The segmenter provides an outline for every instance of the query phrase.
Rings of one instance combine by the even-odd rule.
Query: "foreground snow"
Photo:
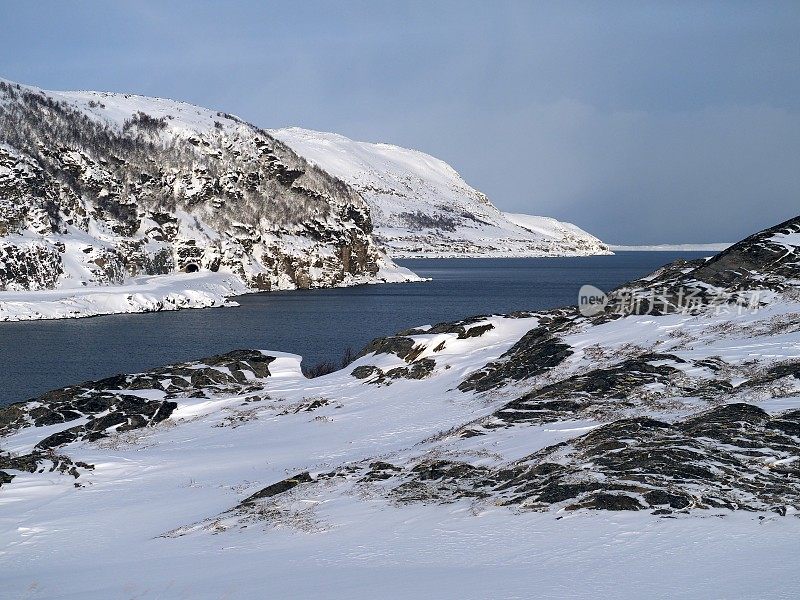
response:
[[[95,466],[77,479],[61,473],[20,473],[0,491],[0,560],[5,594],[34,598],[185,597],[467,598],[604,597],[694,598],[698,597],[787,598],[800,594],[800,583],[784,569],[800,560],[800,518],[712,509],[661,520],[647,512],[623,513],[584,511],[530,512],[464,498],[450,503],[396,503],[371,484],[325,483],[320,476],[343,465],[380,461],[399,462],[435,452],[437,456],[459,455],[485,465],[517,458],[592,430],[598,421],[568,421],[498,430],[486,437],[460,439],[442,434],[487,414],[518,393],[507,390],[479,397],[454,389],[467,373],[501,355],[538,319],[490,317],[494,329],[480,337],[458,340],[454,334],[414,334],[427,356],[442,343],[433,377],[420,381],[397,379],[389,385],[373,385],[350,376],[352,368],[368,364],[387,369],[406,363],[391,354],[367,355],[343,371],[310,381],[300,373],[300,356],[271,352],[270,376],[262,380],[247,377],[250,389],[198,398],[178,395],[173,416],[159,425],[68,446],[70,456]],[[722,315],[715,319],[629,317],[569,338],[572,348],[587,348],[572,360],[567,370],[586,371],[590,348],[603,344],[612,354],[636,344],[698,360],[718,355],[735,364],[769,353],[774,359],[800,358],[800,337],[703,335],[733,318],[739,328],[753,329],[799,310],[800,306],[780,304],[759,317]],[[320,480],[307,489],[300,486],[253,512],[230,510],[259,489],[306,469]],[[2,439],[3,450],[19,456],[30,451],[35,443],[67,425],[23,429]],[[800,407],[800,394],[762,403],[770,412]],[[675,415],[699,409],[689,400],[663,414]],[[665,336],[680,325],[695,342]],[[144,390],[128,392],[149,399],[163,398],[163,392]]]
[[[371,343],[350,366],[325,376],[307,380],[298,355],[244,349],[143,373],[78,384],[0,410],[0,559],[4,595],[29,598],[296,597],[355,598],[596,598],[794,598],[800,594],[800,583],[790,570],[800,559],[800,260],[800,217],[749,238],[713,259],[676,263],[614,292],[606,312],[585,318],[574,308],[487,316],[415,328]],[[641,305],[614,313],[622,299],[656,291],[664,311],[644,310]],[[705,291],[702,302],[683,312],[674,305],[697,287]],[[743,306],[741,293],[758,290],[758,303]],[[715,304],[717,292],[732,290],[738,295]]]
[[[300,155],[354,187],[369,204],[376,238],[393,258],[508,257],[579,256],[611,253],[608,247],[598,239],[573,224],[560,222],[551,218],[501,212],[481,193],[469,186],[450,165],[425,153],[389,145],[353,141],[340,135],[295,128],[286,128],[269,132]]]
[[[4,589],[9,597],[40,598],[313,598],[340,599],[394,598],[481,599],[577,598],[793,598],[800,594],[800,584],[786,572],[800,557],[797,549],[800,521],[771,517],[763,521],[744,515],[688,520],[655,520],[639,514],[569,515],[562,519],[540,514],[512,514],[500,509],[467,518],[462,507],[420,507],[389,510],[355,500],[337,509],[347,523],[322,534],[275,529],[267,535],[257,527],[240,531],[233,540],[226,533],[188,541],[161,538],[153,526],[142,531],[142,541],[133,549],[126,543],[129,537],[115,538],[107,533],[123,529],[113,516],[126,520],[140,516],[134,510],[101,515],[95,527],[78,526],[82,533],[74,540],[26,518],[17,523],[9,556],[0,557],[4,570]],[[68,544],[49,556],[35,550],[44,536],[52,537],[51,544]],[[204,495],[203,483],[193,487],[198,499]],[[185,476],[180,481],[186,489],[193,485]],[[53,525],[70,524],[67,518],[54,521]]]

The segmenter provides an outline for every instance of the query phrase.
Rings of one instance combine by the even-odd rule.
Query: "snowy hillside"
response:
[[[164,597],[597,598],[798,597],[800,584],[786,569],[800,559],[800,221],[798,217],[742,241],[712,259],[675,263],[613,292],[605,312],[586,318],[575,308],[482,317],[412,329],[372,342],[347,369],[315,379],[305,379],[297,356],[270,351],[242,350],[189,363],[70,387],[0,410],[0,555],[4,592],[13,597]]]
[[[229,293],[246,288],[262,290],[318,287],[414,279],[413,274],[393,264],[372,242],[369,208],[359,194],[333,176],[309,164],[268,133],[233,116],[175,101],[131,95],[89,92],[51,92],[0,80],[0,291],[76,290],[133,283],[132,277],[199,271],[226,273],[240,278]]]
[[[427,154],[386,144],[357,142],[340,135],[292,128],[269,131],[273,136],[283,141],[301,156],[349,184],[363,196],[370,206],[376,238],[394,258],[439,257],[577,256],[610,253],[608,247],[599,240],[576,226],[545,217],[502,213],[481,193],[467,185],[456,171],[446,163]]]

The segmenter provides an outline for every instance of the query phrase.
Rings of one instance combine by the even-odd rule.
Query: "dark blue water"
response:
[[[112,315],[83,319],[0,324],[0,404],[27,399],[49,389],[124,372],[134,372],[174,362],[200,358],[238,348],[274,349],[303,355],[305,363],[339,359],[346,348],[359,349],[375,337],[388,335],[409,327],[459,319],[471,315],[557,307],[576,303],[579,286],[589,283],[606,290],[639,277],[677,258],[696,258],[709,253],[677,252],[626,252],[611,256],[576,258],[407,260],[399,262],[433,281],[423,283],[363,286],[354,288],[250,294],[237,299],[241,307],[127,315]]]

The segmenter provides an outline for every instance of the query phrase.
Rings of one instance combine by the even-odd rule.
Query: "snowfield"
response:
[[[241,350],[184,364],[74,386],[0,410],[0,557],[4,595],[32,598],[164,598],[275,597],[376,598],[596,598],[794,598],[800,594],[800,582],[790,571],[800,559],[800,253],[800,217],[740,242],[712,259],[677,264],[617,291],[605,313],[586,319],[574,308],[481,317],[415,328],[372,342],[347,368],[312,380],[302,375],[299,356],[271,351]],[[621,297],[655,290],[666,300],[662,311],[638,306],[617,313]],[[701,285],[708,295],[690,311],[676,311],[674,290]],[[711,292],[759,290],[759,304],[746,307],[737,295],[715,304]]]
[[[376,238],[393,258],[509,257],[580,256],[612,253],[608,247],[598,239],[573,224],[560,222],[551,218],[501,212],[481,193],[469,186],[453,168],[445,162],[424,153],[387,144],[353,141],[341,135],[296,128],[270,130],[273,136],[285,143],[302,157],[344,181],[358,191],[369,204]]]

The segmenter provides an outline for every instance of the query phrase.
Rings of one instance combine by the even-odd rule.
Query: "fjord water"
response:
[[[473,315],[551,308],[576,304],[579,287],[589,283],[607,291],[623,283],[642,276],[677,258],[695,259],[709,252],[623,252],[610,256],[572,258],[403,260],[398,262],[433,280],[422,283],[371,285],[349,288],[252,294],[237,298],[240,307],[98,317],[78,319],[0,324],[0,405],[27,399],[54,388],[124,372],[135,372],[171,363],[200,358],[238,348],[254,348],[299,353],[309,365],[322,360],[339,360],[347,347],[357,351],[372,339],[414,326],[454,320]]]

